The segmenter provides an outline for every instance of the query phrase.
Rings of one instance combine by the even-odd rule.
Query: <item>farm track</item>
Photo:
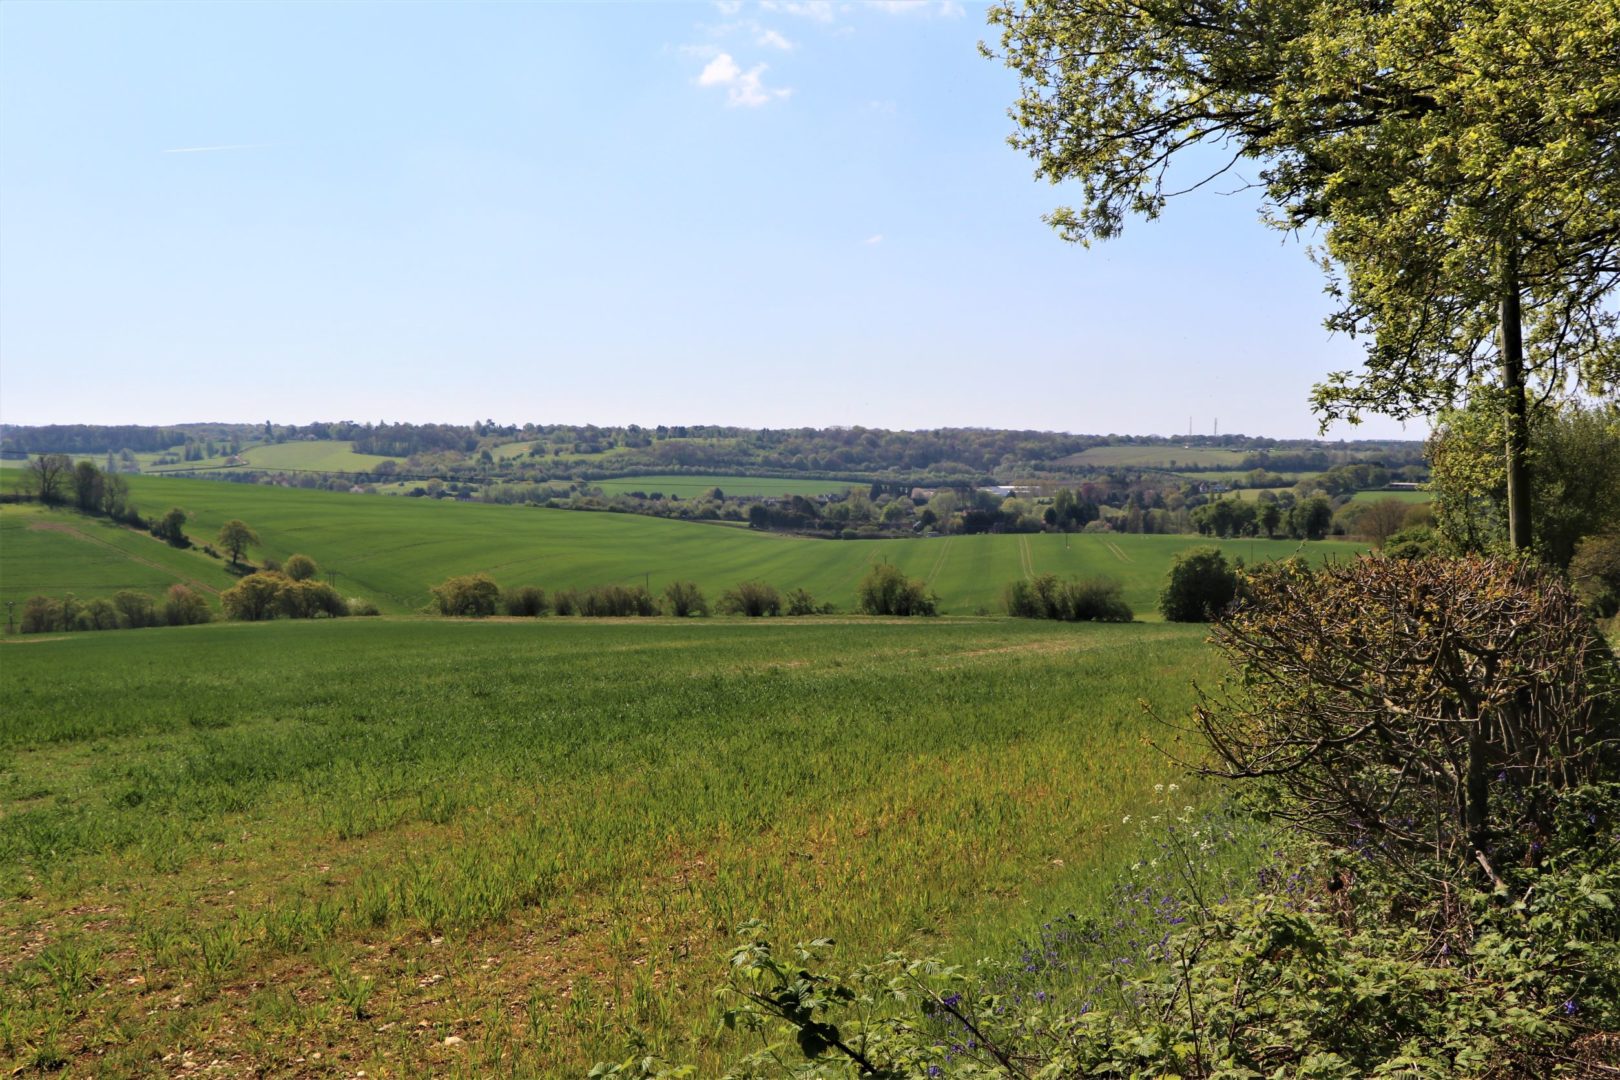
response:
[[[941,549],[925,580],[930,587],[934,586],[946,562],[952,542],[953,537],[945,537],[941,545]]]
[[[1023,575],[1026,580],[1032,580],[1035,576],[1034,563],[1028,535],[1020,535],[1019,540],[1019,550],[1021,567]]]

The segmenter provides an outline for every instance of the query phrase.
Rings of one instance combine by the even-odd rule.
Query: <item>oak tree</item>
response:
[[[1156,217],[1171,198],[1252,163],[1267,223],[1291,232],[1316,231],[1337,309],[1327,325],[1367,340],[1363,369],[1332,374],[1312,398],[1323,424],[1369,411],[1404,418],[1451,404],[1480,383],[1497,383],[1507,395],[1505,456],[1512,544],[1530,546],[1527,399],[1580,386],[1597,393],[1620,385],[1620,342],[1610,298],[1620,274],[1620,49],[1620,3],[1611,0],[1065,0],[1011,0],[991,8],[990,21],[1001,28],[1001,56],[1022,78],[1011,144],[1029,154],[1045,180],[1079,182],[1081,201],[1047,216],[1065,239],[1083,243],[1116,236],[1128,216]],[[1202,143],[1218,158],[1186,153]]]

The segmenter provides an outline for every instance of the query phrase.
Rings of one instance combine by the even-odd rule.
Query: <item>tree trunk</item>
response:
[[[1526,551],[1532,546],[1531,499],[1527,460],[1529,439],[1517,251],[1509,248],[1504,257],[1499,333],[1503,386],[1507,395],[1506,436],[1506,467],[1509,540],[1515,551]]]

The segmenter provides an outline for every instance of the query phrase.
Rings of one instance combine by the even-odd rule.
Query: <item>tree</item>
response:
[[[224,612],[229,619],[241,621],[259,621],[273,619],[281,608],[281,593],[288,581],[283,575],[273,572],[258,572],[244,577],[234,586],[221,594],[221,601]]]
[[[174,506],[152,526],[152,533],[172,546],[183,548],[191,544],[183,529],[188,516],[184,509]]]
[[[1233,600],[1237,591],[1237,576],[1218,549],[1211,546],[1190,548],[1178,553],[1173,562],[1159,599],[1159,609],[1165,620],[1181,622],[1206,622],[1218,616]]]
[[[89,513],[95,513],[100,507],[104,486],[103,474],[93,461],[81,460],[74,467],[72,475],[72,485],[76,502],[80,510]]]
[[[1410,505],[1396,498],[1385,498],[1366,504],[1354,521],[1355,529],[1372,541],[1375,548],[1381,549],[1387,539],[1405,526]]]
[[[1620,56],[1609,46],[1620,37],[1620,6],[1586,0],[1405,0],[1361,5],[1312,0],[1260,4],[1239,0],[1026,0],[992,7],[1005,61],[1022,77],[1012,144],[1035,159],[1037,175],[1051,181],[1078,180],[1083,201],[1047,215],[1065,239],[1085,243],[1118,235],[1127,216],[1157,217],[1169,198],[1203,186],[1245,162],[1258,164],[1267,223],[1288,231],[1318,230],[1336,310],[1327,326],[1367,340],[1363,371],[1334,373],[1312,396],[1323,423],[1371,411],[1402,418],[1446,406],[1493,376],[1505,393],[1505,465],[1512,546],[1531,544],[1527,404],[1532,387],[1549,394],[1578,384],[1595,393],[1620,384],[1620,338],[1606,300],[1620,276]],[[1219,158],[1189,177],[1171,171],[1197,143],[1216,147]]]
[[[238,565],[242,554],[248,547],[259,545],[260,541],[256,534],[240,519],[231,519],[223,524],[216,538],[216,542],[229,553],[232,566]],[[313,562],[309,567],[313,575]]]
[[[1530,414],[1529,456],[1534,474],[1532,516],[1536,554],[1556,566],[1568,566],[1579,538],[1620,526],[1620,409],[1567,404],[1536,407]],[[1458,551],[1489,552],[1509,545],[1509,507],[1505,466],[1493,447],[1504,407],[1499,395],[1481,395],[1466,408],[1445,412],[1425,448],[1431,465],[1437,525],[1449,544]]]
[[[296,553],[288,557],[282,568],[282,573],[291,580],[302,581],[315,578],[319,572],[318,566],[313,559],[306,555]]]
[[[111,518],[122,518],[129,510],[127,502],[129,488],[128,481],[122,476],[109,471],[103,474],[100,495],[100,511]]]
[[[24,491],[31,494],[41,503],[48,506],[54,506],[64,501],[74,467],[72,460],[65,454],[51,453],[40,455],[30,459],[24,469],[22,485]]]

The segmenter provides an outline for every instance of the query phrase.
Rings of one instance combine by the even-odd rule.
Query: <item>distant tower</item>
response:
[[[1218,437],[1218,417],[1214,419],[1213,434],[1214,436]]]

